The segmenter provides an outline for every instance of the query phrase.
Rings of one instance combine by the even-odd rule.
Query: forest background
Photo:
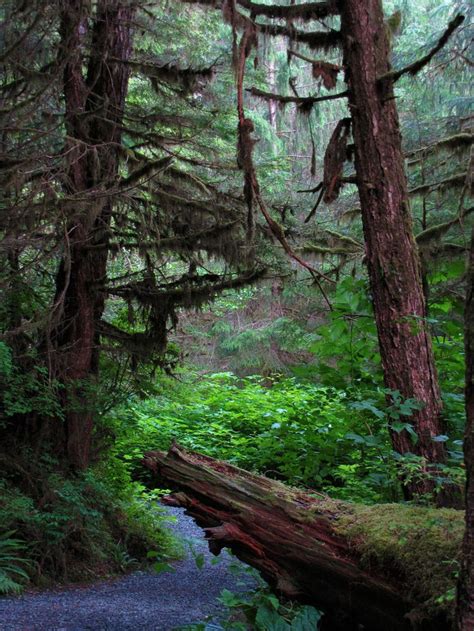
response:
[[[100,1],[93,14],[81,13],[82,2],[71,2],[80,19],[91,23],[91,40],[75,42],[74,11],[40,2],[3,5],[2,166],[0,357],[2,468],[0,590],[16,591],[29,581],[69,580],[122,569],[157,547],[164,559],[168,553],[156,500],[141,462],[145,450],[169,447],[171,441],[289,483],[328,493],[332,497],[368,504],[404,502],[403,485],[430,478],[430,492],[417,497],[418,504],[432,505],[447,486],[463,486],[464,379],[465,371],[463,315],[472,214],[469,198],[472,125],[467,25],[461,26],[435,58],[414,77],[402,77],[396,88],[415,234],[442,397],[444,431],[433,439],[446,448],[447,458],[433,473],[415,447],[419,439],[411,420],[420,403],[384,386],[353,165],[346,163],[338,200],[315,207],[324,173],[324,152],[338,122],[349,114],[344,101],[329,100],[306,107],[297,98],[328,96],[329,87],[344,90],[341,77],[331,86],[313,72],[303,48],[288,55],[285,38],[263,37],[245,72],[246,110],[254,125],[254,164],[263,198],[293,253],[330,280],[323,282],[287,254],[261,215],[250,229],[236,154],[238,119],[232,55],[232,31],[219,12],[176,2],[131,3],[123,5],[134,23],[133,49],[125,31],[101,44]],[[469,15],[468,2],[384,2],[396,69],[407,65],[431,49],[455,14]],[[101,297],[86,289],[100,313],[100,329],[93,331],[96,349],[88,360],[93,377],[66,368],[83,361],[71,342],[70,320],[81,301],[64,300],[72,284],[81,285],[81,270],[75,276],[76,234],[70,230],[71,218],[96,204],[104,222],[94,226],[84,269],[95,268]],[[81,66],[80,50],[89,64],[86,86],[102,85],[103,92],[69,110],[75,97],[64,77]],[[123,56],[109,84],[99,61],[108,45]],[[436,598],[439,606],[453,603],[455,558]],[[100,112],[93,152],[83,137],[84,121]],[[393,448],[390,433],[407,434],[414,450],[401,454]],[[290,96],[289,104],[257,98],[260,91]],[[339,52],[328,52],[327,61],[340,64]],[[81,185],[81,160],[90,180]]]

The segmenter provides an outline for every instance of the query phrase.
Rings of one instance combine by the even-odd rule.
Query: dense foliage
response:
[[[414,477],[422,475],[426,464],[414,455],[401,456],[392,450],[387,431],[387,423],[395,432],[408,428],[417,439],[408,419],[416,402],[398,400],[387,408],[384,389],[368,390],[358,387],[339,389],[293,378],[255,377],[239,378],[230,373],[216,373],[204,379],[195,374],[185,375],[184,382],[168,384],[167,393],[142,401],[129,402],[117,415],[113,422],[118,433],[114,451],[131,464],[136,475],[142,476],[140,460],[144,451],[156,448],[166,450],[173,440],[186,447],[290,483],[328,492],[331,496],[363,502],[394,501],[402,499],[398,480],[401,472]],[[451,455],[450,464],[445,471],[447,478],[438,479],[439,486],[451,481],[458,483],[462,480],[460,442],[458,433],[437,438],[448,443]]]
[[[415,497],[418,503],[433,504],[446,489],[459,489],[464,482],[462,446],[465,421],[463,307],[466,281],[465,264],[473,208],[469,203],[472,131],[467,54],[469,39],[466,24],[416,77],[404,76],[396,86],[414,234],[420,257],[421,281],[428,316],[409,321],[413,336],[425,329],[431,337],[443,401],[442,432],[431,438],[448,456],[437,468],[416,451],[421,439],[412,420],[423,404],[385,387],[359,200],[352,161],[343,166],[338,200],[321,200],[317,183],[325,177],[324,148],[349,109],[341,99],[302,106],[298,99],[328,97],[327,77],[314,71],[303,48],[287,53],[285,40],[262,28],[259,44],[246,61],[245,81],[240,87],[254,130],[252,164],[271,222],[255,214],[252,227],[242,190],[242,165],[236,161],[237,125],[232,40],[237,34],[218,12],[186,2],[124,2],[127,20],[117,21],[115,1],[52,3],[36,0],[30,3],[7,2],[0,12],[6,53],[2,56],[0,176],[4,192],[0,200],[0,468],[0,593],[19,592],[29,582],[69,581],[127,570],[151,555],[155,562],[172,553],[172,543],[161,529],[162,515],[140,460],[147,449],[167,449],[174,439],[183,446],[295,485],[366,505],[404,501],[410,483],[429,480],[431,491]],[[431,49],[454,14],[471,12],[465,0],[406,2],[384,2],[394,67],[402,68]],[[307,607],[292,613],[264,591],[258,603],[223,594],[223,604],[245,610],[256,627],[297,629],[320,615]],[[73,421],[92,418],[75,454],[87,441],[82,460],[72,458]],[[80,74],[84,100],[72,107],[70,87]],[[101,38],[101,29],[115,21],[123,39]],[[283,254],[282,242],[308,265],[302,268]],[[117,48],[129,37],[121,59],[109,57],[111,40]],[[409,451],[395,450],[392,438],[407,435]],[[324,63],[341,65],[341,52],[330,50]],[[452,601],[452,588],[441,582],[438,596]],[[334,31],[340,20],[331,14],[323,24]],[[362,526],[384,539],[377,524],[367,522]],[[338,74],[331,88],[345,90],[342,72]],[[367,559],[381,557],[375,541]],[[82,336],[76,334],[88,317],[93,318]],[[287,100],[268,99],[268,91]]]

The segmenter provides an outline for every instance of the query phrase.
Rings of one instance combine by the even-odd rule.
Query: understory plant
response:
[[[15,593],[31,582],[38,585],[90,580],[100,576],[123,572],[145,560],[149,549],[155,549],[164,557],[171,551],[172,539],[163,528],[164,515],[157,503],[156,493],[149,492],[139,483],[131,480],[124,463],[105,458],[97,467],[73,476],[60,470],[55,459],[45,454],[36,463],[31,454],[23,453],[10,461],[2,456],[2,464],[7,474],[0,483],[0,542],[0,592]]]
[[[161,395],[143,400],[132,400],[108,421],[116,427],[117,439],[113,448],[115,457],[129,464],[134,475],[146,482],[146,475],[141,464],[143,452],[153,449],[168,449],[173,439],[185,447],[292,484],[324,491],[335,497],[368,503],[401,500],[400,479],[402,475],[425,475],[426,467],[410,455],[399,455],[392,450],[388,431],[411,431],[409,416],[416,402],[402,400],[396,392],[391,395],[392,405],[387,404],[387,391],[382,388],[352,387],[340,389],[295,378],[265,377],[239,378],[229,372],[204,376],[188,373],[175,380],[164,383]],[[456,437],[440,436],[437,440],[447,441],[452,458],[443,474],[444,479],[462,476],[459,458],[459,442]]]
[[[27,556],[27,547],[24,541],[15,537],[15,531],[7,531],[0,535],[0,594],[17,593],[21,592],[25,583],[29,582],[29,576],[27,569],[31,568],[32,564],[31,560]]]
[[[310,631],[317,631],[323,614],[314,607],[287,600],[280,601],[254,568],[231,564],[229,567],[239,580],[237,580],[238,591],[223,589],[218,600],[223,608],[218,618],[213,616],[211,620],[183,626],[180,631]],[[248,581],[249,576],[251,581],[251,588]]]

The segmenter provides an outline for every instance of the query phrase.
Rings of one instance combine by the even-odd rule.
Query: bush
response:
[[[379,418],[370,419],[366,410],[360,411],[351,407],[351,398],[343,391],[290,378],[272,380],[255,377],[240,379],[229,373],[220,373],[201,378],[189,374],[185,381],[166,385],[163,395],[143,401],[135,400],[117,412],[115,419],[118,434],[115,449],[116,456],[131,464],[135,476],[144,480],[146,475],[140,463],[143,452],[152,449],[167,449],[173,439],[186,447],[296,485],[306,486],[330,492],[333,496],[367,502],[397,499],[399,494],[395,463],[391,458],[391,448],[385,421]]]
[[[53,459],[44,456],[39,464],[25,453],[11,461],[1,456],[7,472],[5,479],[0,483],[0,533],[4,533],[0,543],[0,590],[5,592],[18,591],[30,580],[37,584],[92,579],[97,576],[120,572],[144,558],[150,549],[158,550],[165,556],[170,548],[170,537],[162,531],[163,514],[157,505],[156,498],[148,493],[140,484],[132,482],[123,464],[110,459],[104,461],[100,469],[93,469],[72,477],[59,472]],[[2,565],[2,550],[9,561]]]
[[[132,400],[109,421],[116,429],[115,457],[129,464],[135,477],[145,482],[148,474],[143,470],[141,459],[145,450],[168,449],[173,439],[185,447],[295,485],[308,487],[329,493],[332,497],[368,503],[401,500],[400,475],[427,475],[425,463],[393,452],[387,426],[396,431],[409,430],[415,443],[417,438],[408,420],[417,402],[410,400],[403,401],[399,393],[391,393],[392,404],[387,406],[385,390],[354,388],[338,389],[292,378],[237,377],[230,373],[219,373],[204,377],[188,374],[183,380],[163,382],[163,394],[146,400]],[[447,441],[452,462],[443,468],[441,482],[458,482],[462,473],[459,457],[459,442],[440,435],[437,440]]]

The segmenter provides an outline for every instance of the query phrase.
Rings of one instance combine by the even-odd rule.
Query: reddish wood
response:
[[[441,418],[441,401],[430,336],[425,322],[426,306],[423,293],[419,259],[413,234],[397,111],[391,81],[379,87],[376,79],[390,71],[390,47],[385,27],[381,0],[345,0],[338,3],[341,15],[341,31],[355,146],[355,162],[366,246],[368,269],[386,387],[400,392],[404,398],[414,398],[424,404],[423,409],[414,413],[411,421],[419,438],[415,446],[407,432],[392,432],[392,443],[399,453],[413,452],[423,456],[429,464],[445,462],[445,449],[442,443],[433,441],[433,437],[444,433]],[[406,485],[408,496],[429,491],[433,486],[428,482],[410,483]]]
[[[68,137],[65,153],[69,159],[68,181],[66,187],[67,201],[64,210],[67,221],[64,254],[56,279],[56,294],[53,312],[52,359],[54,374],[64,385],[65,432],[64,450],[72,467],[82,469],[88,465],[93,426],[93,399],[90,388],[95,382],[98,370],[98,341],[97,326],[104,309],[104,284],[106,277],[107,247],[90,248],[91,244],[107,245],[112,202],[108,192],[114,187],[118,172],[118,150],[121,139],[121,125],[130,69],[124,64],[131,56],[133,6],[114,0],[100,0],[97,5],[86,77],[83,71],[84,61],[83,54],[88,26],[88,4],[82,0],[72,0],[62,13],[60,31],[65,62],[64,73],[65,119]]]
[[[241,560],[258,569],[267,581],[283,596],[315,605],[325,612],[325,629],[350,631],[363,628],[367,631],[407,631],[413,628],[408,614],[417,604],[408,600],[404,586],[374,572],[370,573],[362,568],[359,559],[349,544],[335,529],[337,515],[349,509],[349,503],[333,501],[323,496],[319,499],[270,479],[252,474],[222,462],[183,449],[175,445],[167,453],[159,452],[147,452],[143,463],[157,475],[157,484],[179,490],[165,500],[168,504],[185,507],[187,514],[191,515],[205,531],[211,552],[218,554],[223,547],[229,547]],[[425,624],[415,628],[433,631],[448,629],[446,620],[428,620]]]

